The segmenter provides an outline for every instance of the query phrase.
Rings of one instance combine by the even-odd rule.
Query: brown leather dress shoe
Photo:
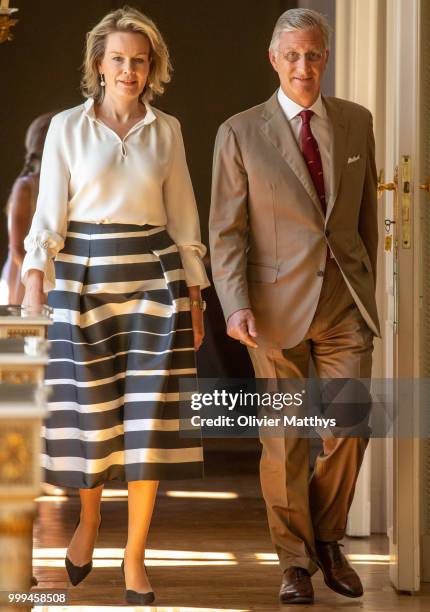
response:
[[[308,571],[300,567],[291,567],[286,569],[283,575],[281,586],[279,594],[279,598],[282,604],[312,604],[314,601],[314,594],[311,579]]]
[[[342,595],[349,597],[359,597],[363,595],[363,588],[359,576],[349,564],[345,556],[341,550],[339,542],[322,542],[316,541],[316,551],[318,560],[318,564],[323,573],[325,583],[332,590]]]

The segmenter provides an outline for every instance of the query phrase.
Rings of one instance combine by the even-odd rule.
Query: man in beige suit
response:
[[[377,243],[376,177],[372,117],[368,110],[352,102],[320,96],[320,83],[329,54],[329,27],[323,15],[304,8],[286,11],[277,21],[269,50],[270,60],[280,79],[280,88],[268,101],[232,117],[221,126],[216,138],[210,227],[213,277],[227,322],[227,334],[247,345],[257,378],[307,378],[311,359],[319,378],[370,378],[373,336],[380,333],[375,298]],[[363,591],[359,577],[349,564],[337,543],[344,537],[349,508],[368,439],[327,437],[309,481],[309,439],[273,436],[264,437],[260,473],[271,535],[283,572],[280,596],[282,603],[313,603],[311,576],[320,567],[328,587],[348,597],[359,597]]]

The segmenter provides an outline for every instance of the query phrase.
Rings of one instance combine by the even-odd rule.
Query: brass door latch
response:
[[[388,183],[384,183],[384,174],[383,169],[380,169],[378,176],[377,195],[378,199],[381,198],[384,191],[394,191],[394,205],[393,209],[394,217],[396,217],[397,201],[396,203],[398,184],[398,169],[396,166],[393,181]],[[392,226],[396,224],[396,219],[387,218],[383,220],[386,234],[384,242],[384,250],[388,252],[392,250],[393,244]]]
[[[382,195],[384,191],[393,191],[397,190],[398,183],[397,168],[395,174],[393,181],[394,182],[384,183],[384,174],[383,169],[380,169],[378,176],[377,193],[379,199]]]
[[[401,194],[401,229],[402,247],[405,249],[411,249],[412,233],[412,210],[411,187],[412,172],[411,165],[411,159],[410,155],[402,155],[401,164],[402,187]]]
[[[427,177],[427,182],[425,183],[419,184],[419,189],[429,192],[430,192],[430,176]]]

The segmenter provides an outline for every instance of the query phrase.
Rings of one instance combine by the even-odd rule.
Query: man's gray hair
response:
[[[319,28],[323,37],[324,49],[329,50],[331,29],[330,25],[326,17],[320,13],[311,9],[301,8],[286,10],[279,18],[275,26],[269,48],[273,53],[277,54],[281,35],[285,32],[289,32],[305,30],[315,27]]]

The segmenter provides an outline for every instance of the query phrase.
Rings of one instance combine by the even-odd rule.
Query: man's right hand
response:
[[[238,340],[244,344],[251,348],[257,348],[257,344],[254,339],[257,337],[257,333],[255,325],[255,319],[251,309],[242,309],[233,313],[227,320],[227,334],[231,337]]]

